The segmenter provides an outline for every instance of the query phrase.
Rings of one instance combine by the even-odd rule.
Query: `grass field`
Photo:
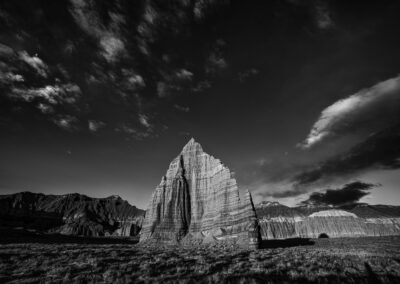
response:
[[[262,243],[264,248],[256,251],[247,251],[234,246],[225,246],[221,245],[186,248],[178,247],[161,247],[155,248],[140,246],[121,240],[106,241],[74,238],[68,238],[57,241],[42,237],[24,242],[20,239],[15,239],[20,243],[15,243],[9,238],[0,245],[0,283],[30,283],[34,282],[65,283],[104,283],[157,282],[190,283],[200,282],[207,283],[275,283],[298,282],[333,283],[400,283],[400,237],[362,238],[304,240],[271,241]]]

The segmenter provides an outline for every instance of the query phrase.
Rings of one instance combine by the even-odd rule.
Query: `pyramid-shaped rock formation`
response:
[[[217,159],[204,152],[200,144],[192,138],[177,157],[171,162],[166,174],[152,196],[146,213],[141,232],[140,241],[151,241],[171,243],[202,243],[224,241],[231,241],[252,248],[258,247],[259,241],[259,230],[255,211],[250,193],[247,191],[243,199],[240,199],[237,184],[230,171]]]

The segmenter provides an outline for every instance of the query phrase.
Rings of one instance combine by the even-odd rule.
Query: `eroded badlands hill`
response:
[[[13,194],[0,196],[0,225],[12,227],[22,227],[28,229],[35,229],[43,231],[59,233],[71,235],[94,236],[105,236],[109,235],[120,236],[133,236],[139,233],[143,219],[144,211],[131,205],[126,201],[117,196],[111,196],[107,198],[92,198],[81,194],[49,195],[27,192]]]
[[[256,206],[262,239],[275,239],[296,238],[300,237],[307,238],[317,238],[322,236],[333,237],[348,237],[400,235],[400,206],[395,206],[375,205],[361,204],[336,208],[330,207],[303,206],[295,207],[288,207],[278,203],[264,202]]]

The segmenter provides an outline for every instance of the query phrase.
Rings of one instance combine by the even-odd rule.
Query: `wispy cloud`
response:
[[[192,88],[192,79],[194,75],[191,71],[186,69],[182,68],[171,73],[163,70],[161,73],[162,80],[157,83],[157,93],[160,98],[172,97],[183,90]]]
[[[201,92],[206,90],[210,88],[211,88],[211,82],[208,80],[204,80],[199,82],[192,88],[192,91],[198,93],[196,92]]]
[[[330,29],[335,26],[335,22],[333,18],[333,13],[328,0],[314,0],[310,1],[292,0],[285,0],[288,2],[293,5],[294,5],[298,8],[303,8],[307,9],[312,21],[312,24],[321,31],[325,31]]]
[[[102,128],[106,126],[106,125],[103,121],[95,120],[89,120],[88,123],[88,127],[91,132],[96,132]]]
[[[180,69],[180,70],[176,72],[176,76],[178,79],[185,80],[191,80],[193,76],[193,73],[185,69]]]
[[[122,87],[128,90],[137,90],[138,88],[142,88],[146,86],[145,82],[143,78],[143,77],[133,70],[129,69],[122,69],[122,84],[121,82]]]
[[[226,42],[222,39],[217,39],[213,45],[213,46],[210,51],[206,60],[205,68],[205,72],[210,75],[212,75],[216,74],[225,69],[228,65],[223,52],[226,45]]]
[[[10,47],[6,45],[0,43],[0,56],[4,56],[9,57],[14,55],[14,50]]]
[[[315,6],[315,20],[318,28],[322,30],[326,30],[331,28],[335,25],[330,11],[328,5],[328,3],[324,1],[317,1],[317,3]]]
[[[10,10],[10,18],[16,18],[12,23],[13,31],[18,31],[12,40],[0,44],[0,78],[0,83],[7,100],[18,107],[37,111],[40,118],[46,117],[61,128],[69,129],[68,125],[76,126],[81,122],[80,130],[98,131],[102,130],[96,122],[101,121],[107,124],[107,129],[115,129],[140,139],[157,135],[156,131],[164,129],[158,119],[155,109],[167,99],[170,106],[175,104],[175,97],[185,93],[200,92],[211,87],[214,75],[228,66],[224,53],[225,41],[210,34],[190,54],[185,52],[190,45],[188,36],[198,38],[193,33],[191,25],[195,19],[199,25],[206,21],[209,13],[215,16],[217,6],[223,7],[230,1],[198,1],[194,3],[187,1],[179,1],[173,5],[164,5],[152,0],[135,3],[120,1],[114,1],[106,4],[98,1],[69,0],[54,10],[35,3],[35,8],[42,13],[37,17],[38,24],[31,27],[25,27],[20,20],[21,13]],[[47,29],[51,24],[47,14],[56,11],[68,11],[61,16],[67,25],[57,24],[57,31],[52,28]],[[189,107],[178,104],[174,109],[188,113]],[[66,33],[63,41],[57,36],[51,37],[55,32]],[[74,82],[78,82],[81,87],[77,86],[73,89]],[[107,112],[119,114],[112,117]],[[97,119],[89,122],[88,117]],[[72,62],[79,62],[78,66]]]
[[[146,1],[146,4],[144,8],[144,13],[143,13],[141,22],[137,25],[137,31],[139,35],[138,40],[138,45],[139,49],[143,55],[149,56],[151,53],[149,46],[149,43],[155,42],[157,35],[157,27],[161,22],[160,18],[160,14],[154,6],[151,1]]]
[[[206,73],[210,74],[214,74],[226,68],[227,67],[227,63],[224,57],[220,54],[213,52],[211,52],[208,58],[205,69]]]
[[[204,19],[209,12],[210,10],[214,9],[218,6],[222,6],[229,5],[231,1],[229,0],[222,1],[204,0],[198,0],[200,1],[195,1],[195,3],[193,7],[193,13],[195,17],[196,20],[200,21]]]
[[[126,22],[122,15],[115,13],[109,13],[110,19],[111,19],[107,26],[102,22],[96,8],[95,3],[89,1],[79,0],[71,0],[72,7],[70,11],[76,22],[85,32],[98,40],[99,46],[102,49],[101,53],[108,62],[114,62],[127,53],[124,41],[120,32],[120,26]]]
[[[80,88],[75,84],[68,83],[70,84],[56,85],[50,85],[40,88],[25,89],[23,88],[13,88],[8,95],[9,97],[26,101],[31,102],[35,99],[39,98],[43,101],[49,104],[54,105],[68,103],[66,104],[71,104],[75,103],[80,96],[81,92]]]
[[[37,107],[43,114],[47,114],[54,113],[54,111],[55,111],[53,106],[43,103],[39,103],[37,106]]]
[[[77,118],[71,115],[57,115],[57,116],[52,118],[51,121],[59,127],[63,129],[68,131],[72,131],[77,130],[77,126],[78,120]]]
[[[141,125],[148,129],[152,127],[152,126],[149,121],[149,118],[144,114],[139,114],[139,121]]]
[[[13,73],[14,72],[3,72],[0,67],[0,83],[5,84],[10,84],[16,82],[24,82],[24,78],[22,75]]]
[[[152,135],[152,131],[151,130],[141,131],[127,124],[123,124],[116,128],[115,127],[115,131],[118,132],[128,135],[127,139],[143,140],[144,139]]]
[[[109,34],[103,36],[100,41],[100,46],[102,47],[103,51],[103,55],[107,61],[112,62],[113,62],[117,59],[119,55],[124,54],[126,51],[124,42],[120,39],[111,34]]]
[[[255,68],[251,68],[249,69],[238,73],[238,77],[240,82],[243,82],[249,78],[254,76],[258,74],[260,72]]]
[[[175,110],[176,109],[183,112],[187,112],[186,113],[190,111],[190,108],[186,106],[183,106],[176,104],[174,106]]]
[[[400,76],[399,76],[379,83],[367,89],[364,89],[344,99],[338,101],[323,110],[320,116],[313,126],[305,141],[297,146],[306,149],[318,144],[326,140],[336,138],[366,128],[374,132],[373,127],[379,125],[380,127],[385,126],[396,120],[400,109]]]
[[[167,83],[163,82],[158,82],[157,85],[157,91],[158,97],[163,98],[168,96],[169,94],[169,89]]]
[[[25,51],[21,51],[20,53],[19,51],[19,58],[31,67],[36,70],[37,73],[43,77],[47,77],[48,75],[48,66],[43,62],[44,61],[37,56],[39,55],[35,55],[31,56]]]

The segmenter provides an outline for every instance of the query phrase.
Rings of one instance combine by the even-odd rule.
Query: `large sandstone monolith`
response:
[[[258,247],[260,238],[256,215],[250,193],[246,192],[244,198],[240,199],[239,192],[236,182],[228,168],[223,165],[220,161],[204,152],[200,144],[192,138],[177,157],[172,161],[165,175],[153,194],[147,209],[140,236],[140,241],[153,241],[167,243],[202,243],[224,241],[231,241],[237,244],[253,248]]]

